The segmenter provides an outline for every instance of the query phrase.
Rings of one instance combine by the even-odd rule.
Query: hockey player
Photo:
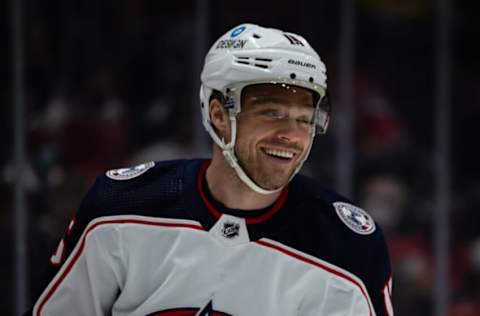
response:
[[[146,163],[135,167],[111,170],[99,178],[86,196],[51,259],[50,281],[34,306],[33,315],[233,315],[237,316],[268,315],[392,315],[390,265],[384,238],[380,229],[366,212],[343,197],[322,187],[313,180],[297,174],[308,156],[315,135],[326,133],[330,118],[325,65],[303,36],[250,24],[243,24],[227,32],[215,42],[206,57],[201,79],[200,99],[203,124],[214,142],[212,158],[208,160],[186,160]]]

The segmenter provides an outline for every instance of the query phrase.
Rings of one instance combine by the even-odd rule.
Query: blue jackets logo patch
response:
[[[206,306],[201,309],[195,308],[178,308],[161,311],[149,314],[146,316],[231,316],[233,315],[223,312],[217,311],[213,309],[212,300]]]
[[[131,167],[117,169],[113,169],[106,172],[106,176],[114,180],[127,180],[140,176],[151,168],[156,164],[152,161],[146,163]]]
[[[375,223],[372,217],[366,212],[362,209],[358,207],[348,203],[342,202],[334,202],[333,205],[337,213],[337,214],[345,225],[355,232],[362,235],[366,235],[370,234],[374,232],[376,228]]]

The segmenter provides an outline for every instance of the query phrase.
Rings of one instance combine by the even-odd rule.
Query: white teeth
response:
[[[276,156],[284,158],[288,158],[289,159],[293,157],[295,155],[291,152],[283,151],[279,150],[269,149],[265,149],[265,152],[270,155],[275,156]]]

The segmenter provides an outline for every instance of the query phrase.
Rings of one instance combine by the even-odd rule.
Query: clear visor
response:
[[[327,91],[321,87],[313,83],[294,80],[289,81],[271,81],[236,83],[227,87],[223,92],[226,97],[225,106],[233,115],[237,115],[242,110],[241,106],[249,106],[271,104],[284,105],[296,105],[300,110],[299,119],[303,122],[311,124],[315,129],[316,133],[323,134],[327,131],[330,115],[330,105]],[[284,115],[280,112],[274,115]]]

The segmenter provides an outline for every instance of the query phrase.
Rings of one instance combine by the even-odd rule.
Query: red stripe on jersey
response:
[[[318,267],[328,272],[336,275],[352,283],[359,288],[366,300],[369,308],[369,314],[373,315],[372,311],[372,307],[368,298],[367,294],[359,282],[350,276],[340,271],[309,258],[301,255],[290,250],[275,244],[269,242],[264,240],[257,240],[256,243],[273,249],[281,252],[287,255],[302,261]]]
[[[255,217],[245,218],[246,224],[257,224],[269,219],[272,216],[284,205],[287,199],[288,195],[288,185],[282,190],[280,195],[270,209],[269,209],[262,214]],[[201,198],[208,209],[218,220],[222,216],[222,212],[216,209],[214,205],[209,201],[205,194],[203,190],[203,181],[205,177],[206,171],[211,161],[209,160],[203,163],[199,171],[197,179],[197,188]]]
[[[390,277],[385,284],[382,290],[382,294],[384,301],[385,315],[389,316],[393,316],[394,314],[394,309],[392,299],[392,277]]]
[[[59,243],[55,252],[50,258],[50,265],[54,268],[58,268],[63,262],[65,255],[66,250],[64,237],[62,238]]]
[[[43,300],[40,304],[36,314],[36,316],[40,316],[42,310],[47,302],[51,297],[72,269],[81,255],[84,249],[85,245],[85,241],[88,234],[93,230],[98,227],[102,225],[111,224],[139,224],[143,225],[164,227],[183,228],[199,230],[205,231],[201,225],[190,224],[186,223],[162,222],[158,222],[136,219],[113,219],[111,220],[105,220],[97,222],[91,226],[87,226],[87,229],[83,235],[79,247],[63,273],[51,288]]]
[[[67,229],[66,234],[67,236],[71,235],[74,225],[75,227],[76,222],[76,218],[73,218],[70,222]]]

